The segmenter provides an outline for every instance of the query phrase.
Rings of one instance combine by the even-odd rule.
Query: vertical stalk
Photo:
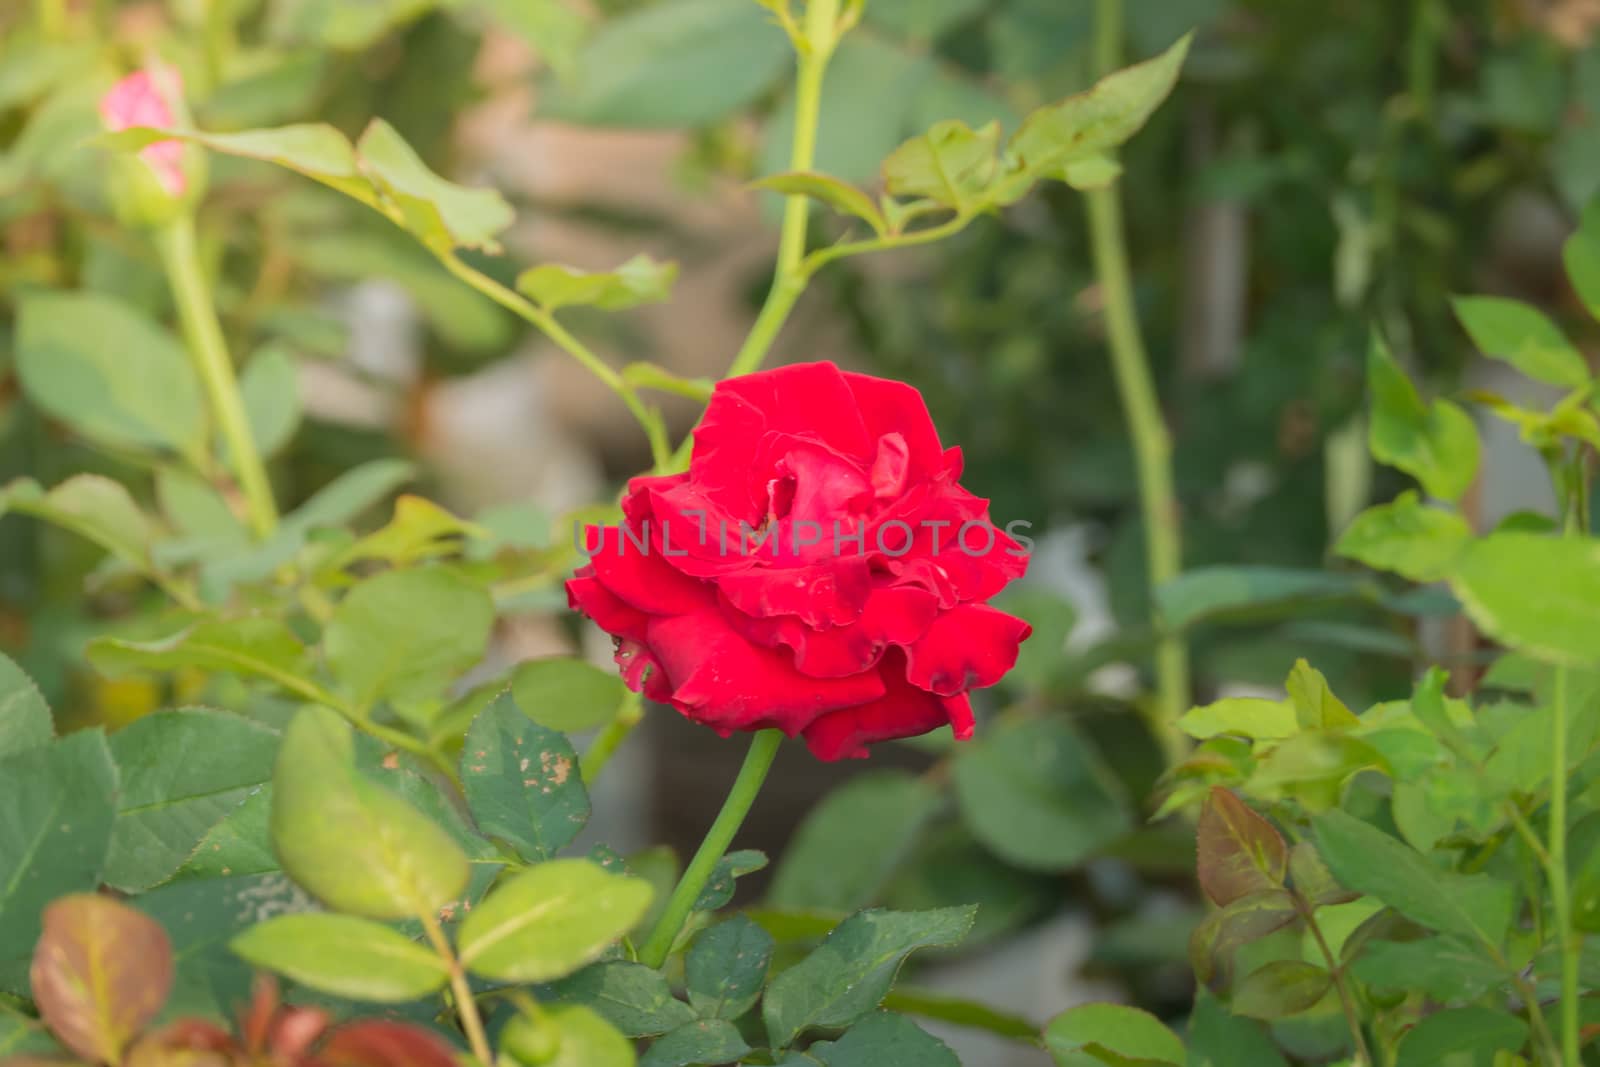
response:
[[[1142,515],[1146,534],[1146,575],[1152,598],[1157,588],[1178,575],[1181,568],[1181,526],[1172,470],[1172,446],[1152,377],[1136,313],[1118,188],[1113,185],[1086,193],[1094,263],[1104,300],[1109,348],[1120,399],[1135,453]],[[1150,713],[1151,727],[1161,743],[1169,766],[1181,759],[1188,746],[1175,721],[1187,709],[1191,695],[1187,651],[1181,637],[1168,631],[1158,615],[1155,620],[1159,639],[1156,655],[1157,699]],[[1122,61],[1122,0],[1097,0],[1095,53],[1097,72],[1103,76],[1116,70]]]
[[[1374,1061],[1363,1030],[1356,1004],[1341,962],[1334,953],[1316,921],[1311,906],[1296,893],[1293,897],[1295,906],[1309,929],[1325,961],[1335,988],[1353,1044],[1353,1050],[1356,1057],[1352,1067],[1373,1067]]]
[[[1567,858],[1567,734],[1568,670],[1565,666],[1556,668],[1551,720],[1552,738],[1552,785],[1548,853],[1552,909],[1561,958],[1560,1026],[1563,1063],[1573,1065],[1580,1064],[1580,970],[1581,941],[1573,926]]]
[[[258,537],[270,534],[276,526],[277,512],[271,487],[250,427],[233,367],[199,259],[193,217],[185,214],[155,233],[155,240],[173,294],[185,338],[208,397],[210,410],[229,453],[229,463],[245,496],[250,523]]]
[[[486,1067],[495,1063],[487,1038],[483,1022],[463,967],[444,934],[436,917],[429,912],[419,916],[430,943],[449,970],[451,987],[457,1014],[474,1057]]]
[[[716,867],[743,823],[769,771],[784,736],[780,730],[768,729],[759,732],[754,736],[742,767],[717,817],[674,890],[664,910],[640,951],[639,960],[652,969],[660,969],[670,954],[672,947]]]

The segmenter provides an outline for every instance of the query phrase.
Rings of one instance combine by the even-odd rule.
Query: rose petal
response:
[[[875,700],[884,692],[884,682],[874,671],[843,679],[816,679],[800,674],[784,653],[756,646],[735,631],[718,610],[668,619],[652,619],[649,625],[649,645],[672,686],[671,702],[692,720],[724,730],[748,730],[776,726],[793,737],[823,713]]]
[[[891,651],[878,671],[884,677],[885,693],[877,700],[821,716],[804,730],[804,737],[812,753],[821,760],[834,761],[846,758],[866,758],[869,744],[921,735],[953,722],[958,722],[967,737],[971,732],[971,712],[965,698],[944,698],[917,688],[904,680],[902,661],[897,653]]]
[[[964,604],[940,615],[920,638],[907,647],[907,679],[913,685],[944,696],[951,696],[995,684],[1015,665],[1020,643],[1031,634],[1031,626],[1023,620],[983,604]]]
[[[767,647],[783,646],[793,651],[796,670],[816,678],[838,678],[860,673],[876,666],[889,646],[910,644],[922,635],[933,622],[938,610],[937,597],[915,586],[877,587],[870,593],[860,619],[848,625],[820,628],[807,625],[794,615],[755,619],[729,605],[734,625],[750,639]]]
[[[569,606],[589,617],[605,632],[616,637],[642,642],[645,638],[648,615],[625,602],[612,593],[596,578],[592,567],[583,567],[566,584]]]
[[[847,556],[825,559],[812,565],[793,567],[753,567],[743,572],[723,575],[716,583],[718,590],[739,610],[756,617],[793,616],[812,628],[839,626],[854,622],[860,617],[871,591],[870,563],[864,556]]]
[[[920,392],[906,383],[846,371],[843,376],[856,401],[868,436],[875,443],[888,434],[899,434],[906,449],[906,470],[908,479],[913,482],[933,477],[945,467],[937,431]]]
[[[654,544],[648,529],[641,529],[630,523],[621,527],[590,528],[602,530],[605,537],[603,548],[591,555],[589,564],[596,578],[613,594],[637,609],[656,615],[679,614],[700,610],[714,601],[711,589],[703,583],[680,572],[671,565],[673,554],[684,550],[670,543]],[[592,545],[591,534],[586,532],[586,545]]]

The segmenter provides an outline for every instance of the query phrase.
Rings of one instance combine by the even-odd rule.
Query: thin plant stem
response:
[[[559,347],[573,357],[619,397],[645,432],[651,448],[653,462],[659,470],[670,461],[672,453],[663,422],[658,412],[646,406],[632,385],[560,324],[553,314],[464,263],[452,252],[439,253],[440,260],[450,273],[466,284],[535,326]]]
[[[1354,1067],[1371,1067],[1374,1063],[1361,1023],[1355,1000],[1340,961],[1335,955],[1317,923],[1311,908],[1298,894],[1293,894],[1295,908],[1300,913],[1312,935],[1325,961],[1354,1044],[1356,1059]]]
[[[1555,669],[1551,719],[1552,775],[1547,875],[1550,886],[1553,917],[1560,950],[1561,972],[1560,1026],[1563,1063],[1578,1065],[1581,1041],[1580,1002],[1580,962],[1582,943],[1573,926],[1567,854],[1567,732],[1569,671],[1563,666]]]
[[[736,377],[759,369],[816,269],[807,265],[806,254],[810,205],[807,197],[792,194],[785,200],[774,279],[757,318],[730,365],[725,377]],[[814,167],[824,76],[842,31],[839,0],[807,0],[802,27],[790,27],[798,57],[795,116],[788,170],[805,171]],[[687,466],[692,446],[692,435],[684,439],[661,472],[680,470]]]
[[[464,969],[443,932],[436,917],[430,913],[423,913],[420,918],[429,941],[449,970],[451,987],[458,1017],[474,1057],[482,1064],[489,1065],[495,1063],[486,1035],[485,1028]]]
[[[1181,568],[1181,526],[1172,470],[1172,444],[1152,378],[1135,308],[1119,193],[1114,185],[1086,193],[1094,263],[1104,301],[1109,348],[1119,395],[1134,449],[1146,543],[1146,573],[1152,597],[1160,586],[1178,576]],[[1168,631],[1157,612],[1155,620],[1158,636],[1156,655],[1157,700],[1150,710],[1151,725],[1171,767],[1187,752],[1187,742],[1176,726],[1176,719],[1187,709],[1191,695],[1187,652],[1181,635]],[[1122,61],[1122,0],[1097,0],[1096,59],[1100,75],[1112,73]]]
[[[766,778],[784,736],[780,730],[768,729],[755,734],[741,769],[718,815],[672,893],[663,912],[638,953],[640,961],[652,969],[659,969],[666,961],[696,902],[744,821]]]
[[[169,282],[185,338],[207,395],[211,413],[228,451],[229,464],[245,497],[248,518],[255,533],[264,538],[276,528],[277,510],[268,477],[251,430],[234,369],[212,301],[210,288],[200,264],[193,217],[186,213],[156,232],[155,241]]]

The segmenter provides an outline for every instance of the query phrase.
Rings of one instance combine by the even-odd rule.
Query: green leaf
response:
[[[1458,561],[1450,585],[1475,623],[1489,635],[1507,645],[1549,661],[1582,665],[1600,658],[1600,542],[1592,538],[1558,538],[1532,533],[1494,533],[1473,543]]]
[[[737,1030],[731,1023],[721,1019],[704,1019],[691,1022],[657,1039],[640,1059],[640,1067],[685,1067],[696,1064],[724,1064],[738,1060],[752,1050]]]
[[[1496,1050],[1515,1051],[1521,1049],[1527,1040],[1529,1027],[1523,1020],[1506,1012],[1479,1006],[1469,1006],[1441,1011],[1426,1017],[1408,1031],[1400,1041],[1394,1067],[1435,1067],[1448,1062],[1454,1053],[1471,1053],[1474,1057],[1486,1055]]]
[[[1549,318],[1537,309],[1515,300],[1496,297],[1456,297],[1452,302],[1455,313],[1474,343],[1485,355],[1509,362],[1528,377],[1538,381],[1573,388],[1588,385],[1590,372],[1584,359]]]
[[[976,909],[970,906],[918,912],[864,911],[850,917],[833,930],[819,947],[771,982],[762,1006],[765,1023],[773,1048],[784,1048],[809,1027],[845,1027],[875,1009],[888,991],[905,958],[915,949],[951,945],[960,941],[972,927]]]
[[[1252,1067],[1289,1067],[1288,1062],[1259,1024],[1228,1014],[1212,996],[1203,993],[1197,997],[1188,1032],[1188,1067],[1234,1067],[1247,1063]]]
[[[1352,964],[1353,975],[1375,991],[1405,994],[1416,992],[1441,1002],[1456,1002],[1472,999],[1506,985],[1510,976],[1471,943],[1449,936],[1435,936],[1404,942],[1377,940],[1366,942]]]
[[[272,847],[270,833],[271,787],[269,783],[252,793],[220,821],[209,829],[175,876],[173,880],[217,878],[280,872],[280,864]]]
[[[273,163],[319,181],[374,207],[378,206],[377,194],[370,180],[362,174],[354,148],[343,134],[327,124],[300,124],[267,129],[248,130],[229,133],[208,133],[194,130],[135,128],[103,137],[107,143],[130,150],[140,149],[156,141],[174,138],[197,144],[221,153]]]
[[[785,910],[813,909],[849,912],[873,903],[886,882],[917,843],[922,828],[937,811],[941,802],[940,792],[922,778],[903,771],[882,771],[859,776],[830,792],[803,820],[777,869],[769,894],[770,905]]]
[[[1314,908],[1350,902],[1358,898],[1359,894],[1346,889],[1339,884],[1311,842],[1302,840],[1290,849],[1289,874],[1294,891]]]
[[[538,1067],[634,1067],[636,1056],[632,1045],[597,1013],[578,1004],[551,1007],[544,1013],[547,1023],[559,1032],[559,1043],[553,1058],[544,1061]]]
[[[961,1067],[955,1053],[943,1042],[924,1031],[904,1015],[879,1011],[848,1029],[837,1041],[813,1045],[809,1051],[828,1067]]]
[[[639,389],[654,390],[684,397],[702,404],[708,402],[715,388],[715,383],[709,378],[683,378],[651,362],[632,362],[623,367],[619,375],[623,381]]]
[[[1247,791],[1267,801],[1291,796],[1314,811],[1323,810],[1338,805],[1345,783],[1358,773],[1369,768],[1392,772],[1380,750],[1367,741],[1343,734],[1319,732],[1295,735],[1278,745],[1260,759],[1248,778]]]
[[[47,492],[30,479],[17,479],[0,490],[0,515],[13,511],[34,516],[66,529],[94,543],[122,561],[144,572],[151,572],[150,545],[153,534],[150,520],[138,507],[121,484],[97,475],[81,474],[69,478]]]
[[[53,736],[53,721],[51,713],[41,694],[32,681],[13,660],[0,652],[0,759],[47,744]]]
[[[120,775],[119,809],[103,879],[111,886],[129,892],[145,890],[167,879],[185,863],[203,837],[271,777],[278,739],[275,731],[230,713],[194,708],[163,711],[141,718],[110,737],[109,746]]]
[[[27,394],[48,414],[67,423],[95,443],[115,448],[165,448],[192,458],[203,454],[204,412],[199,384],[183,347],[168,332],[125,303],[105,294],[79,293],[36,293],[23,298],[17,311],[16,368]]]
[[[1431,582],[1443,579],[1471,540],[1473,530],[1456,512],[1424,505],[1414,491],[1407,490],[1390,503],[1369,508],[1358,515],[1341,537],[1334,549],[1337,554],[1356,560],[1375,569],[1393,572],[1418,582]]]
[[[1245,896],[1282,887],[1288,872],[1288,849],[1283,837],[1271,823],[1252,809],[1234,793],[1221,787],[1213,787],[1208,796],[1197,825],[1197,867],[1200,886],[1215,904],[1224,907]]]
[[[1126,1063],[1172,1065],[1176,1067],[1185,1063],[1184,1047],[1176,1035],[1152,1015],[1137,1008],[1107,1003],[1089,1003],[1070,1009],[1051,1020],[1044,1032],[1045,1045],[1059,1067],[1091,1067]]]
[[[355,146],[366,173],[379,183],[398,205],[406,228],[435,250],[465,247],[498,251],[497,235],[513,223],[514,210],[495,189],[469,188],[451,183],[432,172],[395,129],[382,119],[373,119]]]
[[[92,890],[98,885],[109,847],[116,810],[116,771],[103,734],[96,730],[75,732],[44,747],[25,750],[0,761],[0,891],[0,987],[15,987],[25,972],[27,958],[41,930],[40,917],[47,903],[67,893]]]
[[[1000,135],[999,123],[993,121],[976,132],[961,121],[939,122],[926,132],[904,143],[885,159],[882,170],[886,190],[891,195],[932,201],[963,215],[972,213],[986,206],[988,190],[994,181],[998,167],[996,156]]]
[[[161,1011],[173,984],[173,957],[170,943],[160,924],[130,907],[105,896],[85,893],[62,897],[44,909],[41,936],[30,975],[32,996],[52,1034],[73,1052],[93,1062],[119,1063],[127,1046]]]
[[[538,982],[559,978],[594,960],[633,926],[646,911],[653,894],[649,885],[639,879],[613,874],[586,860],[553,860],[526,870],[499,885],[463,922],[458,939],[461,961],[477,975],[509,982]]]
[[[521,713],[509,691],[502,694],[475,719],[466,737],[461,766],[463,788],[477,827],[485,834],[509,843],[519,856],[530,863],[551,858],[580,832],[589,817],[590,805],[573,748],[564,736],[540,726]]]
[[[1279,740],[1294,735],[1299,729],[1294,707],[1290,702],[1257,698],[1235,697],[1220,700],[1212,704],[1193,708],[1178,719],[1179,728],[1191,736],[1201,740],[1224,735],[1238,736],[1254,740]]]
[[[678,264],[670,261],[662,263],[642,254],[634,256],[611,272],[591,272],[554,264],[543,264],[521,272],[516,281],[516,289],[549,312],[570,306],[591,306],[606,310],[620,310],[668,300],[678,273]]]
[[[705,1018],[737,1019],[752,1007],[760,995],[775,947],[772,936],[747,917],[738,916],[703,931],[694,942],[685,959],[685,978],[689,1000],[695,1011]]]
[[[359,539],[323,565],[323,572],[339,571],[359,562],[384,562],[396,567],[452,554],[460,550],[464,539],[489,536],[487,531],[454,515],[442,507],[422,497],[403,494],[396,499],[392,518],[385,526]]]
[[[1302,730],[1338,730],[1357,726],[1359,721],[1346,705],[1333,694],[1325,677],[1303,658],[1296,661],[1286,681],[1286,688],[1296,712],[1298,724]]]
[[[240,395],[257,448],[263,457],[270,457],[282,450],[292,439],[300,424],[301,407],[295,359],[289,350],[281,344],[269,344],[254,354],[240,376],[239,385]]]
[[[691,1022],[696,1015],[690,1006],[675,998],[665,977],[653,969],[632,962],[605,962],[590,966],[548,987],[549,996],[558,1002],[581,1004],[595,1011],[626,1036],[633,1038],[656,1036]]]
[[[1171,627],[1182,629],[1203,621],[1240,619],[1249,621],[1291,613],[1319,603],[1369,599],[1374,595],[1370,583],[1348,575],[1266,566],[1229,565],[1193,568],[1157,588],[1155,598],[1163,620]]]
[[[1235,900],[1221,910],[1213,912],[1193,931],[1188,948],[1189,959],[1197,978],[1208,985],[1220,974],[1224,984],[1231,979],[1235,956],[1239,949],[1297,922],[1301,917],[1292,896],[1284,889],[1268,889]]]
[[[1266,1020],[1277,1020],[1304,1012],[1319,1002],[1333,985],[1329,971],[1310,963],[1297,960],[1276,960],[1268,963],[1240,979],[1232,990],[1231,1007],[1235,1013],[1245,1017]]]
[[[864,220],[880,237],[888,231],[888,223],[870,197],[858,187],[830,175],[809,171],[790,171],[758,179],[752,186],[787,195],[805,196],[825,204],[841,214]]]
[[[1479,435],[1470,417],[1456,405],[1442,399],[1425,406],[1412,383],[1394,359],[1381,335],[1373,334],[1367,365],[1371,405],[1369,444],[1374,457],[1415,477],[1430,495],[1450,501],[1459,500],[1476,476],[1480,455]]]
[[[229,947],[256,966],[282,974],[296,982],[332,995],[364,1002],[399,1003],[431,995],[449,983],[449,968],[433,951],[374,921],[322,912],[278,917],[254,926],[232,940]]]
[[[87,646],[86,655],[97,670],[113,678],[131,674],[192,669],[256,677],[271,680],[291,692],[302,692],[310,668],[305,648],[282,621],[264,616],[197,623],[166,638],[148,642],[137,642],[114,638],[97,638]]]
[[[469,880],[468,860],[454,840],[442,829],[395,794],[368,781],[355,767],[355,743],[350,729],[334,712],[310,705],[295,715],[283,737],[273,781],[272,839],[285,871],[307,890],[337,910],[378,919],[411,918],[430,913],[461,895]]]
[[[1190,44],[1188,35],[1159,56],[1106,76],[1085,92],[1031,113],[1008,143],[1008,152],[1022,173],[1036,178],[1057,176],[1069,162],[1101,157],[1136,134],[1174,88]]]
[[[406,717],[425,721],[438,710],[443,691],[459,676],[483,657],[494,621],[494,603],[486,591],[440,566],[422,569],[389,571],[360,583],[338,604],[324,632],[324,649],[328,664],[353,707],[368,710],[379,698],[387,698]]]
[[[382,459],[370,461],[344,472],[311,496],[305,503],[285,517],[283,527],[300,535],[315,529],[343,526],[383,500],[401,486],[412,480],[416,473],[416,465],[401,459]]]
[[[548,117],[583,125],[681,129],[715,123],[736,113],[776,83],[791,65],[792,53],[786,36],[759,7],[745,0],[673,0],[640,8],[606,21],[581,52],[568,80],[547,87],[541,98],[541,111]]]
[[[1499,945],[1510,923],[1512,903],[1509,886],[1482,875],[1459,875],[1437,869],[1424,855],[1342,811],[1332,810],[1314,818],[1317,845],[1326,863],[1343,885],[1377,898],[1411,919],[1434,930]]]
[[[1567,272],[1575,291],[1593,316],[1600,320],[1600,205],[1600,198],[1589,204],[1583,213],[1580,227],[1564,244],[1563,257]]]
[[[957,750],[954,768],[956,794],[964,821],[982,842],[1006,860],[1028,869],[1059,870],[1073,867],[1126,832],[1132,824],[1123,790],[1090,743],[1063,716],[1049,716],[1002,724]]]
[[[516,706],[537,724],[566,733],[575,733],[604,726],[615,718],[627,694],[626,688],[615,671],[604,671],[583,660],[564,657],[552,657],[524,662],[512,676],[511,687]]]
[[[764,869],[768,864],[768,856],[758,850],[737,850],[726,854],[719,860],[700,895],[694,903],[693,911],[708,912],[720,910],[731,902],[736,892],[738,878]]]

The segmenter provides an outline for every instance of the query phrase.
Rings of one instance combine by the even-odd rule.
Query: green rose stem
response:
[[[796,27],[787,14],[782,18],[798,53],[795,116],[788,171],[810,171],[814,166],[824,74],[838,43],[859,13],[841,17],[840,0],[807,0],[802,26]],[[793,195],[786,197],[774,279],[754,325],[730,365],[726,378],[754,372],[762,364],[814,271],[805,261],[810,204],[805,196]],[[686,468],[692,444],[692,435],[685,438],[666,466],[658,466],[659,473],[669,473]]]
[[[664,910],[639,952],[639,961],[658,970],[666,961],[679,934],[713,873],[745,819],[768,773],[784,736],[780,730],[768,729],[759,732],[754,736],[742,767],[719,813],[670,897]]]
[[[468,981],[465,970],[444,934],[436,917],[429,912],[419,916],[430,943],[449,971],[450,983],[458,1017],[474,1057],[486,1067],[495,1063],[486,1035],[482,1019]]]
[[[1569,669],[1564,665],[1555,667],[1551,715],[1551,792],[1546,865],[1561,962],[1560,1034],[1563,1064],[1574,1065],[1581,1063],[1580,976],[1582,937],[1574,928],[1567,856],[1568,712]],[[1586,506],[1582,473],[1583,458],[1580,452],[1570,469],[1569,492],[1564,493],[1564,537],[1578,536]]]
[[[558,346],[574,358],[620,398],[647,435],[655,466],[662,470],[671,461],[671,449],[659,411],[645,405],[634,388],[597,355],[561,325],[552,313],[464,263],[454,252],[434,251],[450,273],[469,286],[536,327]]]
[[[212,413],[228,450],[230,465],[244,494],[250,524],[258,536],[266,537],[277,526],[277,512],[269,481],[251,431],[233,367],[212,302],[209,287],[199,262],[193,217],[185,213],[155,232],[154,238],[173,294],[187,344],[207,393]]]
[[[1181,568],[1181,527],[1172,471],[1172,445],[1153,383],[1135,309],[1119,194],[1115,184],[1086,193],[1093,259],[1103,294],[1110,353],[1120,398],[1134,447],[1146,541],[1146,573],[1151,597],[1160,586],[1178,576]],[[1168,631],[1157,614],[1158,645],[1156,652],[1157,701],[1150,711],[1151,728],[1162,745],[1169,767],[1180,762],[1187,750],[1187,742],[1175,722],[1187,710],[1191,696],[1187,652],[1181,637]],[[1097,0],[1095,52],[1097,70],[1102,76],[1116,71],[1122,59],[1122,0]]]

